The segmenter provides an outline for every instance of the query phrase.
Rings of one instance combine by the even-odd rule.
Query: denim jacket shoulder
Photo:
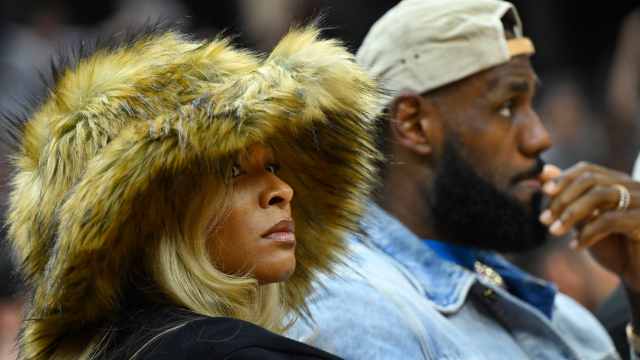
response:
[[[298,320],[288,335],[348,359],[450,359],[521,358],[497,346],[495,350],[500,357],[482,357],[463,344],[470,335],[469,328],[452,324],[450,319],[466,305],[472,287],[481,280],[474,273],[441,259],[417,237],[395,219],[373,204],[363,222],[363,233],[352,237],[348,245],[353,256],[348,263],[336,269],[337,276],[324,276],[319,281],[323,284],[309,300],[312,321]],[[555,341],[568,349],[566,359],[617,359],[613,345],[604,330],[587,310],[559,293],[556,300],[553,322],[549,321],[540,313],[540,322],[555,330],[548,338],[533,339],[533,346],[542,348]],[[495,341],[484,334],[474,332],[473,337]],[[535,311],[525,304],[520,311],[529,313]]]

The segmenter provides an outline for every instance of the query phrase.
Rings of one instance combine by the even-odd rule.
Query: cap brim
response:
[[[514,57],[520,55],[530,55],[535,53],[535,49],[533,43],[529,38],[525,37],[520,37],[516,38],[507,40],[507,45],[509,52],[510,57]]]

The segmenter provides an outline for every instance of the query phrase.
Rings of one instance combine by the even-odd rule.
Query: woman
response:
[[[318,40],[318,31],[309,27],[289,33],[266,59],[232,48],[226,40],[197,43],[171,31],[147,31],[119,45],[102,46],[58,72],[47,99],[16,133],[18,139],[8,221],[10,237],[33,293],[19,348],[23,359],[131,359],[220,358],[228,359],[333,358],[328,354],[274,334],[286,330],[285,313],[304,314],[304,299],[317,272],[328,272],[344,253],[342,235],[354,230],[370,188],[378,155],[372,143],[373,123],[381,99],[374,84],[354,62],[351,55],[334,40]]]

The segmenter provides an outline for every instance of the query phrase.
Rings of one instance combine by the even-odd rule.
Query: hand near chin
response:
[[[596,260],[611,271],[619,275],[627,287],[636,292],[640,292],[640,183],[634,181],[626,174],[589,163],[580,163],[562,172],[555,166],[547,165],[540,178],[544,182],[543,191],[550,199],[549,206],[541,214],[540,221],[549,227],[551,235],[562,236],[574,230],[574,237],[571,246],[577,249],[589,249]]]

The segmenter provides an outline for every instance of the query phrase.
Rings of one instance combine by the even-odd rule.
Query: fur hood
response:
[[[315,273],[327,270],[344,255],[343,234],[357,230],[357,222],[375,178],[375,162],[381,158],[374,145],[374,120],[383,102],[375,83],[354,63],[353,58],[336,40],[320,40],[316,28],[292,30],[266,58],[233,48],[225,38],[202,43],[188,40],[175,31],[145,33],[121,45],[102,47],[59,72],[43,104],[18,129],[8,220],[9,234],[32,294],[23,337],[22,355],[27,359],[43,357],[65,334],[81,331],[84,324],[95,324],[113,315],[122,294],[123,276],[133,264],[141,239],[133,237],[128,219],[141,209],[136,203],[160,186],[155,179],[174,176],[203,165],[222,178],[229,176],[226,159],[258,141],[272,145],[283,169],[282,178],[291,185],[297,196],[291,207],[297,224],[297,269],[286,284],[288,300],[294,310],[302,310]]]

